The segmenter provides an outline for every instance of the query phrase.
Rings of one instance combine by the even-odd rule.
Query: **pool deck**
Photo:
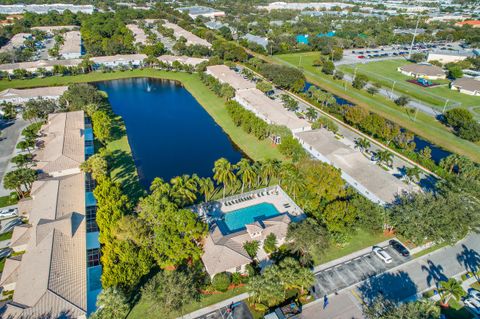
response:
[[[234,211],[264,203],[270,203],[282,214],[288,214],[292,221],[296,222],[301,220],[304,216],[303,212],[287,194],[278,186],[273,186],[228,197],[224,199],[209,203],[205,206],[199,205],[198,209],[195,210],[202,216],[206,210],[207,217],[217,218],[221,218],[223,214],[227,214]],[[250,197],[252,198],[242,201],[238,199],[242,199]],[[227,204],[235,201],[239,201],[229,205]],[[259,194],[265,194],[262,196]]]

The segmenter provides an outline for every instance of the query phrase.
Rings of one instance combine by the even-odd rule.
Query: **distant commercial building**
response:
[[[249,42],[255,43],[261,46],[266,49],[266,48],[268,44],[268,39],[263,37],[258,36],[248,33],[244,36],[243,35],[243,39],[245,39]]]
[[[204,17],[212,19],[225,16],[225,12],[223,11],[214,9],[209,7],[201,6],[191,6],[189,7],[177,8],[178,11],[183,12],[181,13],[187,12],[189,16],[193,19],[197,18],[198,17]]]
[[[301,144],[311,155],[320,160],[341,169],[342,177],[353,187],[363,195],[372,201],[383,205],[390,203],[394,200],[396,195],[408,190],[407,185],[368,159],[359,151],[337,139],[333,133],[323,129],[304,132],[300,132],[295,134]]]
[[[278,2],[274,2],[264,6],[259,6],[256,8],[270,11],[273,10],[303,10],[307,9],[322,10],[329,10],[333,8],[338,7],[342,9],[347,8],[353,7],[355,5],[339,2],[316,2],[294,3]]]
[[[398,67],[398,71],[405,75],[414,77],[415,78],[422,78],[431,80],[446,79],[446,72],[440,67],[434,65],[426,64],[407,64],[402,66]]]
[[[429,52],[427,59],[428,62],[433,61],[438,61],[444,64],[453,62],[453,63],[465,60],[469,57],[474,57],[475,55],[474,51],[440,51],[436,52]]]
[[[59,99],[68,88],[67,86],[59,86],[55,87],[46,87],[26,89],[15,89],[11,88],[0,92],[0,103],[6,102],[16,104],[22,104],[28,102],[29,100],[42,98],[45,99],[55,100]]]
[[[480,20],[467,20],[462,22],[458,22],[454,25],[462,27],[463,26],[470,26],[474,28],[480,28]]]
[[[79,170],[79,166],[93,151],[93,134],[90,125],[85,122],[84,111],[50,114],[47,123],[41,128],[43,148],[35,154],[40,160],[38,168],[43,172],[40,179],[34,182],[31,191],[31,198],[19,202],[19,213],[29,219],[28,223],[14,227],[11,244],[12,249],[21,254],[6,259],[5,265],[0,284],[5,291],[13,291],[12,300],[7,303],[5,312],[1,314],[7,318],[63,318],[67,313],[69,318],[85,318],[95,310],[96,299],[101,290],[100,246],[98,240],[98,228],[95,223],[96,203],[92,193],[94,185],[89,176]]]
[[[76,13],[83,12],[81,13],[92,14],[96,8],[92,5],[85,5],[63,4],[13,4],[11,5],[0,5],[0,14],[21,14],[26,12],[30,12],[40,14],[46,14],[51,11],[56,11],[62,13],[66,10]]]
[[[469,16],[467,16],[459,14],[444,14],[440,15],[434,15],[427,19],[426,21],[427,23],[434,22],[440,22],[457,21],[461,21],[465,20],[469,18]]]
[[[394,34],[423,34],[425,33],[425,29],[417,28],[419,29],[394,29]]]
[[[4,52],[13,51],[24,47],[24,42],[32,36],[30,33],[17,33],[11,38],[7,44],[0,48],[0,52]]]
[[[175,24],[165,21],[163,25],[166,28],[172,29],[174,33],[174,37],[178,40],[180,37],[184,37],[187,41],[188,46],[189,45],[200,45],[205,46],[209,48],[211,47],[211,44],[207,41],[201,38],[186,30]]]
[[[64,42],[60,47],[59,54],[62,58],[67,59],[76,59],[82,57],[82,52],[81,35],[80,31],[69,31],[63,34]]]
[[[471,78],[459,78],[451,83],[451,89],[454,90],[458,91],[465,94],[476,96],[480,96],[480,80],[478,80]]]

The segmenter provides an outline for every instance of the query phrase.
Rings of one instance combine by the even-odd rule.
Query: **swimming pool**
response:
[[[223,234],[231,233],[239,231],[244,229],[246,224],[250,224],[256,221],[260,221],[266,219],[279,215],[280,213],[273,204],[269,203],[261,203],[256,205],[236,210],[225,214],[223,220],[217,222],[218,225]]]

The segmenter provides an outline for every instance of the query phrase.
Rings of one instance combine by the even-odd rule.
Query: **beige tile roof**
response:
[[[147,36],[144,30],[137,25],[135,24],[127,24],[126,26],[133,34],[135,41],[135,43],[139,43],[145,45],[147,42]]]
[[[1,286],[7,285],[12,283],[16,283],[18,279],[19,271],[22,258],[22,255],[20,255],[16,256],[10,257],[5,260],[4,268],[2,272],[0,283]]]
[[[86,268],[85,199],[84,177],[82,173],[57,178],[35,181],[35,191],[32,195],[33,199],[33,207],[30,213],[30,222],[32,226],[32,235],[29,240],[26,252],[22,257],[12,305],[8,306],[8,314],[20,313],[25,316],[30,315],[36,317],[46,313],[51,313],[54,317],[65,311],[70,312],[76,317],[84,315],[86,311],[87,277]]]
[[[99,64],[113,62],[118,62],[118,61],[122,62],[127,63],[130,61],[142,61],[148,56],[144,54],[127,54],[123,55],[105,56],[103,56],[90,58],[95,63]]]
[[[460,78],[452,82],[452,87],[473,92],[477,92],[480,93],[480,80],[476,80],[472,78]]]
[[[17,49],[17,48],[21,47],[26,39],[32,35],[28,33],[19,33],[14,35],[13,36],[9,41],[7,44],[0,48],[0,52],[5,52]]]
[[[57,98],[61,96],[67,89],[68,91],[68,86],[58,86],[54,87],[43,87],[27,89],[15,89],[11,88],[0,92],[0,100],[7,101],[17,99],[26,99],[49,98]]]
[[[85,158],[84,135],[84,111],[75,111],[77,112],[59,113],[50,114],[48,118],[48,123],[42,127],[41,133],[45,135],[39,140],[43,141],[44,147],[36,152],[35,161],[36,159],[36,167],[45,173],[49,174],[61,171],[78,168]]]
[[[31,225],[27,224],[21,224],[23,225],[15,226],[14,228],[11,240],[11,244],[10,245],[12,248],[23,245],[27,244],[30,239],[31,229]]]
[[[218,80],[223,83],[227,83],[231,86],[236,90],[249,89],[257,87],[254,83],[245,79],[240,75],[225,65],[214,65],[207,67],[207,71]]]
[[[81,36],[80,31],[68,31],[63,35],[64,39],[64,43],[61,46],[59,51],[60,55],[72,54],[76,54],[81,55]]]
[[[270,233],[274,233],[278,239],[285,239],[288,227],[291,220],[288,215],[284,214],[250,224],[245,225],[247,230],[241,231],[226,235],[223,235],[218,227],[213,226],[208,237],[206,238],[204,246],[204,252],[202,260],[208,273],[212,276],[218,273],[226,271],[253,262],[243,247],[244,243],[248,241],[256,240],[260,241],[265,239]],[[255,232],[261,231],[261,235],[257,237],[252,238],[249,232],[253,230]]]
[[[171,63],[175,61],[177,61],[183,64],[185,64],[195,66],[205,61],[208,61],[208,59],[201,58],[197,58],[185,56],[164,55],[158,57],[158,60],[167,63]]]
[[[33,27],[30,29],[34,30],[38,30],[46,32],[53,33],[54,31],[69,30],[77,29],[78,27],[79,26],[71,25],[66,25],[62,26],[43,26]]]
[[[6,64],[0,64],[0,71],[5,71],[10,73],[17,69],[24,69],[28,71],[34,71],[40,68],[52,69],[56,65],[62,65],[68,67],[78,66],[82,61],[81,59],[67,59],[65,60],[42,60],[27,62],[14,63]]]
[[[254,87],[253,89],[239,90],[236,93],[235,99],[239,99],[246,102],[258,112],[274,124],[286,126],[291,130],[307,129],[311,126],[306,120],[298,118],[295,114],[285,109],[281,103],[276,100],[273,100],[267,97],[264,93]]]
[[[423,75],[426,76],[445,76],[445,71],[440,67],[434,65],[424,64],[408,64],[403,66],[399,67],[403,71],[415,74],[419,76]]]
[[[339,168],[377,197],[386,203],[390,203],[395,197],[395,195],[408,190],[408,186],[400,180],[384,170],[374,163],[368,160],[361,152],[350,147],[336,139],[333,133],[329,132],[323,129],[313,131],[297,133],[298,138],[304,141],[331,162],[335,167]]]
[[[171,29],[174,31],[174,35],[177,39],[183,36],[187,41],[188,46],[189,45],[200,45],[205,46],[209,48],[211,47],[211,44],[207,41],[186,30],[175,24],[169,22],[165,22],[164,27]]]

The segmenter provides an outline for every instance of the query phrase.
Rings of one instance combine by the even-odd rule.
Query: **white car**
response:
[[[12,208],[10,209],[5,209],[0,211],[0,218],[4,218],[16,216],[18,215],[18,209],[16,208]]]
[[[393,259],[392,258],[385,250],[380,247],[374,247],[373,250],[374,253],[383,261],[388,264],[392,262]]]
[[[468,308],[469,310],[478,315],[480,315],[480,301],[479,301],[474,298],[469,298],[465,300],[464,299],[464,303]]]
[[[469,289],[468,294],[469,298],[472,298],[478,301],[479,303],[480,301],[480,291],[477,290],[472,288],[473,289]]]

